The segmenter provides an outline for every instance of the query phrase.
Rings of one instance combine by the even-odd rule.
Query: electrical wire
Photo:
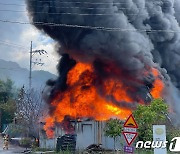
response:
[[[98,5],[111,4],[115,5],[122,4],[128,4],[125,2],[119,2],[115,3],[111,2],[105,2],[107,3],[103,2],[97,2],[99,3],[95,2],[96,3],[88,2],[83,2],[85,1],[81,2],[69,2],[71,1],[67,2],[68,1],[64,2],[59,2],[57,3],[67,4],[71,3],[80,4],[87,4],[91,5],[89,4]],[[23,4],[7,3],[0,3],[0,5],[11,6],[28,6],[24,4]],[[49,5],[48,7],[59,8],[80,8],[89,9],[89,8],[83,7],[63,7],[53,6]],[[92,9],[110,9],[108,8],[91,8]],[[37,1],[40,2],[53,2],[51,1]],[[36,6],[34,7],[40,7],[42,8],[43,6],[34,5]],[[126,8],[128,7],[124,8],[124,6],[122,9],[132,9],[130,8]],[[163,8],[170,8],[165,6],[164,6]],[[33,7],[33,5],[30,4],[28,5]],[[145,8],[147,7],[143,7],[139,9]],[[168,1],[167,3],[169,3]],[[122,8],[118,8],[120,9]]]
[[[22,47],[26,47],[21,45],[20,44],[16,44],[8,41],[9,42],[2,40],[0,40],[0,42],[11,44]]]
[[[57,15],[69,15],[84,16],[109,16],[120,15],[120,13],[121,13],[127,16],[136,16],[148,14],[147,15],[150,13],[146,12],[142,13],[138,12],[140,13],[124,14],[123,12],[119,12],[110,14],[96,13],[97,14],[83,13],[76,13],[66,12],[56,13],[40,12],[31,12],[29,13],[38,14],[42,14]],[[11,12],[15,13],[13,12],[17,13],[26,12],[28,11],[14,10],[0,10],[0,12]],[[154,14],[158,14],[156,13],[151,13]]]
[[[15,24],[30,25],[30,24],[42,26],[60,27],[77,28],[88,29],[92,30],[109,31],[113,31],[130,32],[137,32],[137,31],[141,32],[152,33],[161,32],[176,33],[180,33],[180,31],[170,30],[162,30],[164,29],[155,30],[151,29],[153,30],[136,29],[124,29],[117,27],[118,28],[108,27],[97,27],[82,25],[76,25],[64,24],[50,23],[46,22],[48,23],[42,22],[28,22],[16,21],[4,20],[0,19],[0,22],[7,23]]]
[[[115,13],[111,14],[102,14],[98,13],[100,14],[96,14],[82,13],[75,13],[67,12],[55,13],[41,12],[29,12],[32,13],[39,14],[43,14],[58,15],[69,15],[84,16],[109,16],[120,15],[117,13],[116,15]],[[12,13],[17,12],[28,12],[26,11],[12,10],[0,10],[0,12],[14,12]],[[140,15],[138,14],[126,14],[129,15]]]
[[[62,9],[78,9],[91,10],[112,10],[112,8],[102,7],[97,8],[89,7],[61,7],[47,6],[50,7]],[[130,8],[126,8],[128,7],[124,8],[126,7],[122,7],[117,9],[125,10],[132,9]],[[27,10],[20,10],[20,12],[24,12]],[[146,8],[144,7],[140,8],[138,9],[141,9]],[[38,6],[41,7],[42,9],[42,6]],[[38,7],[37,5],[36,7]]]
[[[20,71],[22,71],[22,69],[20,68],[0,68],[0,69],[5,70]]]
[[[8,42],[2,41],[0,39],[0,44],[4,44],[4,45],[16,47],[25,49],[29,49],[27,47],[16,44]]]
[[[67,4],[71,3],[80,4],[94,4],[92,5],[97,4],[127,4],[124,2],[120,2],[116,3],[110,2],[94,2],[96,3],[88,2],[83,2],[85,1],[81,2],[77,1],[76,2],[68,1],[64,2],[60,1],[57,3],[62,3],[60,4],[64,3],[63,4],[69,3]],[[15,6],[27,6],[25,4],[21,4],[9,3],[0,3],[0,5]],[[51,1],[36,1],[38,2],[42,2],[46,3],[49,2],[53,2]]]
[[[87,1],[89,2],[82,0],[84,1],[58,1],[58,3],[74,3],[89,4],[128,4],[125,2],[112,2],[114,1],[110,2],[109,1],[105,2],[91,2]],[[28,1],[34,2],[32,1],[41,2],[47,3],[50,2],[54,2],[51,0],[42,0],[44,1],[40,0],[27,0]],[[170,1],[166,0],[167,1],[163,1],[163,3],[168,3],[169,5]],[[15,4],[3,3],[6,5],[17,5]],[[25,1],[26,1],[26,0],[22,0]],[[156,3],[158,3],[157,1]]]

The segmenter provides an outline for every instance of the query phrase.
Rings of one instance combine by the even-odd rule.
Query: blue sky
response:
[[[41,55],[36,55],[34,56],[34,60],[38,59],[42,59],[43,60],[41,61],[45,63],[45,65],[41,67],[35,66],[32,68],[37,70],[41,69],[44,70],[49,71],[56,74],[56,66],[59,58],[55,51],[54,50],[54,46],[55,42],[50,38],[41,32],[31,25],[24,25],[20,24],[6,23],[0,22],[0,59],[4,59],[4,60],[17,62],[22,67],[29,68],[29,54],[30,42],[33,41],[33,48],[34,50],[39,49],[43,49],[47,51],[49,55],[39,56]],[[0,20],[4,20],[17,21],[27,22],[29,21],[24,0],[1,0],[0,3]],[[18,4],[16,5],[5,5],[7,4]],[[25,11],[23,12],[12,12],[14,11]],[[14,44],[20,45],[20,47],[15,45]]]

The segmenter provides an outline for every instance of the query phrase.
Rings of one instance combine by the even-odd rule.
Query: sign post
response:
[[[165,142],[166,140],[166,129],[165,125],[153,125],[153,141],[161,141]],[[154,150],[154,154],[167,154],[167,149],[165,148],[155,148]]]
[[[123,134],[128,146],[124,146],[124,152],[129,153],[133,153],[134,149],[135,148],[131,147],[131,145],[136,138],[138,134],[137,131],[138,126],[132,114],[128,117],[128,118],[124,124],[123,128],[124,126],[124,129]]]

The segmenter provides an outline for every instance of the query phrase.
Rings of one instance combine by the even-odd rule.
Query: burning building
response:
[[[112,138],[110,138],[104,135],[104,128],[106,123],[101,121],[97,121],[93,120],[83,119],[82,121],[71,121],[71,125],[74,127],[74,131],[77,133],[71,134],[67,134],[59,124],[56,125],[54,131],[54,137],[52,138],[47,139],[47,138],[44,131],[40,131],[40,147],[42,148],[55,149],[55,148],[64,149],[62,148],[63,146],[66,150],[66,144],[71,144],[73,147],[73,149],[75,145],[78,152],[79,151],[86,149],[89,145],[95,145],[93,144],[100,145],[98,144],[102,145],[99,147],[106,149],[113,149],[114,147],[114,139]],[[124,141],[123,137],[117,137],[115,141],[115,144],[117,149],[121,149],[122,147],[122,145],[121,145]],[[75,135],[75,139],[71,139],[74,138]],[[58,143],[59,141],[60,143],[60,144]],[[68,148],[69,150],[71,149],[69,148]],[[66,138],[65,140],[63,139]]]
[[[179,24],[174,7],[174,2],[169,0],[103,0],[94,1],[92,0],[80,0],[76,1],[72,0],[65,1],[53,0],[27,0],[27,8],[30,19],[36,28],[48,35],[57,42],[56,49],[61,56],[59,64],[57,68],[59,72],[59,78],[55,81],[48,81],[47,83],[51,88],[51,93],[48,100],[50,113],[46,120],[45,129],[49,138],[53,136],[53,129],[56,124],[60,123],[62,128],[68,133],[73,132],[66,121],[67,115],[69,120],[73,120],[87,118],[99,121],[104,121],[114,117],[125,119],[138,104],[149,104],[152,99],[162,97],[170,103],[174,116],[180,115],[180,109],[178,104],[180,80],[180,75],[177,69],[179,66],[180,53],[179,46],[180,37],[178,33],[180,29]]]

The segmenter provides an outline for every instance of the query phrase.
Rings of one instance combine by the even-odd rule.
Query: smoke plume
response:
[[[136,90],[140,93],[147,90],[146,86],[151,89],[154,81],[155,77],[150,71],[151,68],[156,68],[160,73],[161,78],[168,88],[164,91],[164,98],[173,104],[174,111],[180,116],[180,105],[178,104],[180,83],[180,25],[179,27],[180,20],[178,10],[180,9],[180,5],[178,1],[166,0],[102,0],[95,1],[89,0],[80,0],[76,1],[70,0],[66,1],[52,0],[27,0],[27,8],[32,22],[53,23],[56,25],[38,24],[34,24],[37,28],[54,39],[57,43],[57,52],[64,55],[58,67],[60,75],[59,79],[56,82],[52,83],[55,87],[52,91],[63,90],[66,86],[65,82],[67,77],[67,72],[75,65],[77,61],[93,64],[100,76],[103,76],[102,68],[114,65],[123,73],[123,77],[113,69],[111,69],[113,78],[121,78],[124,82],[130,86],[136,87]],[[144,86],[139,88],[136,81],[143,82]],[[150,72],[145,77],[144,73],[146,72]],[[105,75],[109,76],[106,72]]]

